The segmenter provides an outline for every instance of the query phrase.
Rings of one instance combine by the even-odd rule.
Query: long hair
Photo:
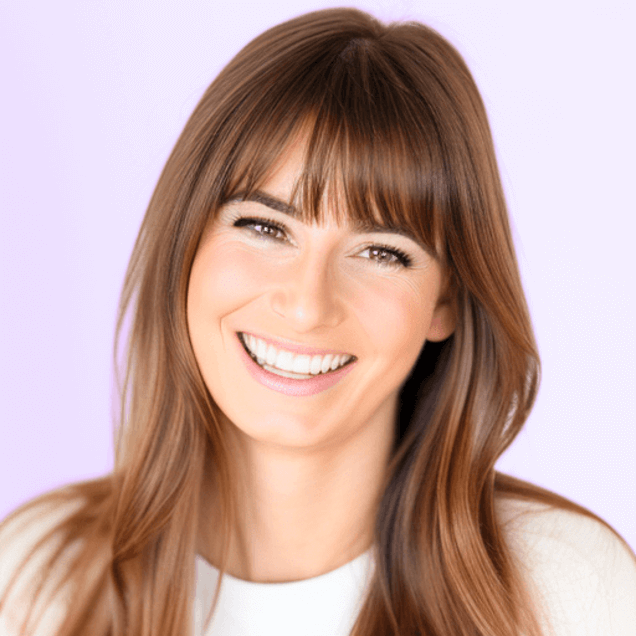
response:
[[[239,193],[247,195],[262,185],[288,144],[302,132],[308,139],[305,163],[293,197],[306,219],[320,220],[326,200],[339,201],[337,214],[358,220],[408,227],[443,263],[458,310],[455,333],[441,344],[427,343],[401,390],[396,439],[376,520],[373,548],[376,566],[366,599],[353,630],[353,635],[500,636],[540,634],[530,600],[508,549],[495,510],[495,497],[521,497],[591,514],[564,499],[495,472],[495,462],[519,432],[535,400],[539,378],[539,359],[519,274],[487,116],[472,76],[457,51],[434,31],[419,23],[383,24],[356,9],[332,9],[304,15],[268,30],[245,47],[224,69],[202,97],[167,162],[150,203],[135,246],[123,288],[116,350],[125,344],[126,368],[121,380],[121,414],[113,473],[94,481],[73,485],[32,502],[27,507],[42,511],[66,502],[79,502],[33,549],[59,539],[42,571],[73,594],[58,636],[182,636],[190,634],[201,484],[206,471],[213,475],[220,491],[218,536],[226,545],[235,516],[229,448],[218,411],[198,369],[188,335],[186,309],[189,274],[203,229],[224,203]]]

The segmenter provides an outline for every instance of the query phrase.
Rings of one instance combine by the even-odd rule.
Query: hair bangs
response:
[[[406,72],[372,40],[353,39],[340,43],[340,49],[308,66],[303,63],[296,74],[288,70],[285,80],[270,84],[259,100],[252,100],[247,126],[243,127],[233,173],[223,198],[247,197],[265,186],[292,146],[298,143],[304,144],[304,164],[288,203],[296,208],[304,221],[321,223],[328,215],[339,223],[349,222],[362,229],[384,228],[406,231],[439,258],[445,260],[443,249],[445,242],[442,220],[446,187],[443,156],[436,135],[435,120],[422,118],[422,97],[405,78]]]

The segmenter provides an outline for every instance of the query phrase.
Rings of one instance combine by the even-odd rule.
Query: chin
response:
[[[256,416],[236,417],[231,423],[240,433],[257,442],[265,444],[270,444],[282,447],[303,448],[314,446],[323,442],[330,436],[329,432],[334,429],[326,422],[324,417],[320,417],[316,414],[314,408],[314,413],[306,416],[286,413],[276,414],[272,412],[266,415],[261,414]]]

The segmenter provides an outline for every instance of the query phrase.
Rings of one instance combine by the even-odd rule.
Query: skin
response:
[[[443,340],[454,331],[453,305],[446,299],[442,266],[417,243],[400,234],[358,233],[351,224],[337,226],[328,209],[325,223],[310,225],[252,200],[226,204],[205,232],[192,267],[188,295],[188,325],[194,352],[206,385],[220,409],[236,472],[237,526],[232,530],[227,573],[256,583],[301,580],[329,572],[363,553],[371,545],[373,524],[393,443],[398,394],[426,340]],[[238,353],[236,332],[254,333],[284,341],[356,355],[355,367],[336,385],[313,396],[293,397],[274,391],[252,379]],[[287,202],[302,167],[304,145],[299,142],[290,146],[261,192]],[[218,567],[221,553],[214,527],[215,492],[210,479],[203,490],[198,552]],[[387,253],[368,250],[375,243],[406,251],[413,264],[406,269]],[[235,227],[237,217],[257,216],[287,227],[284,234],[264,225]]]

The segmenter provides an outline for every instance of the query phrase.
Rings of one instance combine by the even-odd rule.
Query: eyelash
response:
[[[381,261],[377,260],[374,262],[383,267],[388,267],[398,264],[406,268],[410,267],[412,263],[411,257],[401,250],[397,248],[382,244],[373,244],[363,248],[366,250],[376,250],[384,252],[395,257],[398,261]],[[275,230],[287,235],[288,231],[285,226],[273,221],[267,219],[255,217],[238,217],[233,222],[234,227],[264,226]],[[256,234],[263,238],[273,240],[281,240],[280,238],[252,229]]]

